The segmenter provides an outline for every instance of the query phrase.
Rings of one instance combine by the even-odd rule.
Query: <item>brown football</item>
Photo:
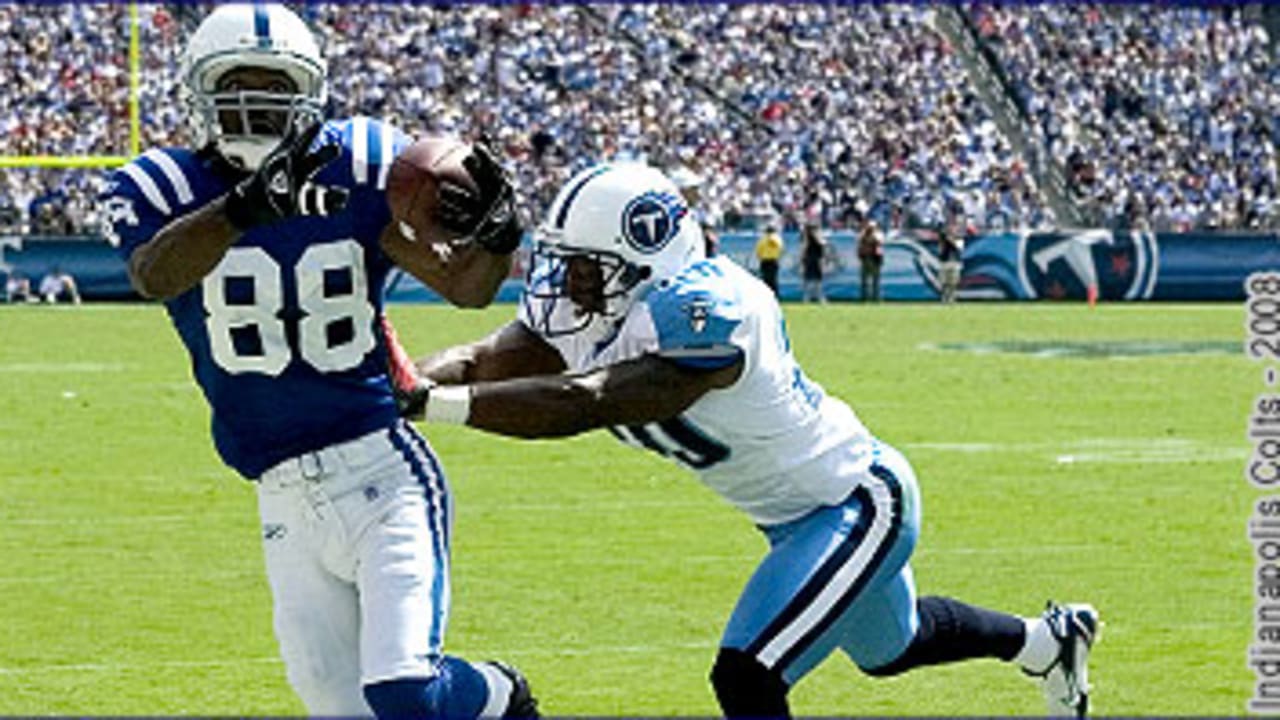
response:
[[[421,138],[405,149],[396,157],[389,171],[386,188],[386,197],[394,221],[412,229],[412,239],[426,243],[448,242],[458,239],[458,234],[446,229],[439,219],[439,188],[441,181],[447,180],[474,192],[479,191],[462,162],[470,153],[471,146],[457,137],[438,135]]]

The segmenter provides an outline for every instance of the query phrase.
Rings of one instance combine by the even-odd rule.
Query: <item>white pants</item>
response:
[[[951,302],[955,300],[957,291],[961,280],[962,263],[958,261],[949,261],[941,263],[941,291],[940,293],[942,302]]]
[[[266,567],[274,601],[274,625],[290,684],[313,715],[371,715],[362,693],[362,685],[390,679],[432,677],[441,654],[449,607],[449,530],[453,516],[446,480],[428,443],[409,425],[401,421],[392,427],[280,463],[261,476],[258,491]]]

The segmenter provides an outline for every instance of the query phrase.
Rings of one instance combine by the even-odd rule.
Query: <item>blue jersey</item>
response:
[[[390,125],[365,118],[326,122],[316,143],[338,143],[343,153],[321,171],[315,182],[348,188],[351,195],[344,211],[326,218],[300,217],[247,231],[200,284],[165,303],[169,315],[191,357],[194,375],[212,409],[212,434],[222,460],[246,477],[255,478],[277,462],[391,425],[398,416],[387,376],[386,347],[379,328],[384,282],[393,264],[380,248],[379,238],[390,217],[384,190],[392,159],[410,140]],[[180,149],[152,149],[115,173],[103,205],[109,228],[126,260],[164,226],[226,193],[235,182],[210,157]]]

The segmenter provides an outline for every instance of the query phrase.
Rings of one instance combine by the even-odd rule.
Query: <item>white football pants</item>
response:
[[[444,475],[427,441],[409,424],[401,421],[389,428],[280,463],[261,476],[258,491],[266,569],[274,600],[274,626],[290,683],[311,714],[329,716],[372,715],[363,697],[362,685],[391,679],[431,677],[440,658],[449,609],[449,535],[453,509]]]

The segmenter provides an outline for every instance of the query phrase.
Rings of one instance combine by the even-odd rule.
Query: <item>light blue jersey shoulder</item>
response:
[[[744,350],[732,342],[732,336],[742,321],[744,311],[740,287],[731,269],[715,258],[697,262],[687,267],[674,277],[656,286],[644,299],[658,336],[660,354],[687,367],[701,369],[715,369],[732,365],[742,357]]]

